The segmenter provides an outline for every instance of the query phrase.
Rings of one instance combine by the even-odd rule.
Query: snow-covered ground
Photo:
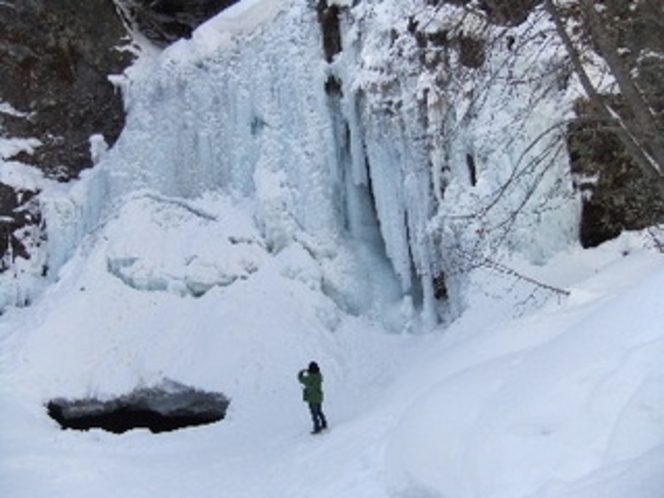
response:
[[[498,146],[510,132],[509,112],[494,119],[491,105],[477,115],[475,144],[460,147],[472,135],[458,135],[459,171],[472,150],[494,168],[481,172],[477,187],[453,177],[439,212],[420,213],[431,179],[424,168],[415,177],[407,167],[422,155],[408,141],[416,124],[406,110],[400,125],[369,108],[364,136],[352,102],[337,103],[356,144],[341,142],[323,86],[330,70],[358,85],[375,70],[373,57],[390,61],[380,42],[407,2],[363,2],[369,32],[349,34],[354,43],[333,67],[324,67],[315,12],[302,1],[246,0],[198,30],[191,41],[178,43],[161,54],[146,54],[123,80],[129,116],[124,134],[110,152],[98,146],[99,163],[74,185],[56,185],[18,163],[2,163],[2,181],[41,189],[50,250],[17,268],[24,272],[49,267],[50,285],[24,294],[31,307],[9,308],[0,318],[0,496],[15,498],[205,497],[510,498],[662,498],[664,487],[664,259],[642,234],[630,234],[591,251],[571,247],[577,206],[564,195],[545,208],[547,223],[512,190],[501,197],[497,216],[463,222],[494,227],[517,205],[522,210],[515,235],[545,265],[532,266],[516,256],[495,256],[503,266],[478,268],[459,278],[452,294],[458,319],[432,328],[410,279],[410,249],[416,248],[425,286],[437,257],[417,243],[429,238],[429,216],[446,217],[445,204],[457,214],[480,211],[500,179],[518,165],[532,137],[512,136],[513,151],[505,155]],[[227,395],[232,400],[227,418],[216,424],[155,435],[141,429],[118,435],[100,431],[61,431],[43,405],[53,398],[112,398],[166,379]],[[295,374],[314,359],[324,372],[329,432],[313,438]],[[20,272],[3,274],[0,291],[6,303],[22,284]],[[367,145],[375,170],[359,171],[365,157],[339,157],[341,144],[349,155]],[[547,129],[555,114],[533,111],[532,122]],[[353,56],[363,60],[365,75],[351,75]],[[499,104],[513,112],[514,95]],[[560,154],[550,172],[566,166]],[[570,247],[550,260],[550,252]]]
[[[320,272],[307,252],[294,246],[273,257],[266,255],[241,208],[214,196],[185,207],[138,196],[65,266],[61,280],[30,308],[11,310],[0,319],[0,492],[9,498],[70,497],[307,497],[545,497],[660,498],[664,489],[664,257],[643,247],[640,236],[628,236],[591,251],[573,250],[542,268],[514,267],[570,292],[570,296],[551,294],[543,305],[521,307],[536,289],[530,283],[478,269],[468,311],[449,327],[422,334],[388,332],[378,322],[343,314],[321,291]],[[224,393],[233,399],[227,419],[217,424],[154,435],[143,429],[116,435],[99,430],[63,431],[47,416],[44,404],[54,397],[108,397],[157,383],[165,378]],[[313,358],[321,364],[326,378],[326,409],[332,430],[321,436],[309,436],[309,416],[294,375]],[[205,293],[191,294],[181,274],[195,275],[205,265],[216,278]],[[201,212],[216,213],[218,218],[199,216]],[[233,252],[238,240],[245,250]]]

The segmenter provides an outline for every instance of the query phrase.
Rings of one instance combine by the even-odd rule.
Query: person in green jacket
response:
[[[298,380],[303,386],[303,400],[308,403],[313,423],[313,429],[312,434],[317,434],[327,428],[327,421],[322,409],[322,405],[324,397],[322,388],[323,376],[317,363],[312,360],[307,369],[301,370],[298,374]]]

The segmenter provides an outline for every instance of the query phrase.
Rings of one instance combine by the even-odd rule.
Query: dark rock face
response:
[[[108,401],[93,399],[72,400],[58,399],[50,401],[47,405],[48,415],[58,422],[63,429],[88,430],[92,428],[100,428],[117,434],[139,428],[145,428],[154,433],[158,433],[217,422],[224,418],[230,402],[223,394],[207,392],[188,387],[173,381],[166,380],[158,386],[138,389],[127,395]]]
[[[480,0],[476,5],[487,15],[487,19],[490,23],[499,25],[514,26],[523,23],[535,7],[541,3],[541,0]],[[470,4],[472,0],[426,0],[429,5],[437,5],[445,3],[455,5],[464,6]]]
[[[3,256],[0,262],[0,271],[5,271],[11,266],[17,257],[29,259],[32,245],[43,243],[43,233],[41,229],[43,221],[36,198],[38,192],[29,190],[17,190],[0,183],[0,205],[2,209],[0,213],[0,252]]]
[[[121,13],[130,26],[141,33],[158,46],[165,46],[181,38],[189,38],[196,27],[202,23],[238,1],[239,0],[115,0]]]
[[[580,179],[580,187],[584,193],[583,212],[580,230],[581,242],[584,247],[596,246],[619,235],[626,230],[639,230],[664,222],[664,199],[660,190],[646,179],[615,135],[599,123],[593,123],[587,119],[592,115],[587,102],[578,102],[577,113],[582,119],[570,128],[568,143],[573,174]],[[605,0],[603,4],[606,11],[607,26],[626,69],[633,75],[645,102],[654,112],[660,132],[664,136],[664,63],[662,57],[664,53],[664,37],[661,36],[664,16],[664,2],[630,2],[619,0]],[[626,120],[633,119],[630,110],[622,96],[610,96],[612,108]]]
[[[329,5],[327,0],[319,0],[317,7],[318,20],[321,27],[324,51],[327,62],[333,62],[335,55],[342,51],[342,44],[340,28],[340,8],[336,5]]]
[[[664,220],[664,201],[659,194],[656,187],[648,182],[634,164],[617,137],[612,133],[606,131],[600,124],[581,121],[571,126],[568,136],[568,147],[572,172],[577,180],[577,186],[581,191],[583,198],[580,232],[580,241],[583,247],[593,247],[618,236],[625,230],[639,230],[655,224],[660,220]]]
[[[0,99],[27,116],[2,115],[1,134],[7,137],[35,137],[44,144],[31,155],[22,152],[13,159],[37,166],[49,176],[62,180],[74,179],[81,170],[91,166],[89,136],[101,133],[109,145],[115,142],[124,125],[124,114],[121,96],[108,80],[108,75],[121,73],[129,62],[129,54],[118,51],[117,47],[126,44],[126,31],[111,0],[59,0],[55,2],[44,0],[16,0],[0,3],[0,63],[2,78],[0,85]]]
[[[536,5],[540,4],[542,0],[480,0],[480,6],[487,14],[491,22],[495,24],[511,26],[518,25],[525,21]]]
[[[5,105],[0,110],[0,136],[4,138],[36,138],[42,143],[30,154],[24,152],[5,158],[36,166],[48,177],[64,181],[77,177],[80,171],[92,165],[89,137],[101,134],[109,145],[114,144],[124,125],[124,111],[120,93],[108,80],[108,75],[121,73],[130,61],[129,54],[118,51],[116,47],[127,43],[127,32],[111,0],[8,0],[0,3],[0,101]],[[0,271],[6,271],[17,258],[29,259],[44,240],[44,221],[40,211],[38,193],[15,189],[8,185],[0,184]],[[39,241],[28,246],[26,240]]]

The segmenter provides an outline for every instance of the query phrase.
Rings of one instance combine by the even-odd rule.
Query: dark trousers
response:
[[[322,410],[322,404],[318,403],[309,403],[309,407],[311,415],[314,428],[314,432],[318,432],[322,430],[327,428],[327,422],[324,414]]]

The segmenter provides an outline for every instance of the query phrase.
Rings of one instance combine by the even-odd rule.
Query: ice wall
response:
[[[571,116],[571,103],[578,94],[566,66],[566,54],[556,37],[551,36],[548,18],[537,8],[522,25],[510,27],[488,25],[481,12],[456,6],[417,0],[387,1],[367,0],[341,12],[343,48],[331,68],[343,83],[344,106],[357,151],[363,151],[364,157],[353,161],[356,181],[371,185],[388,255],[406,293],[421,294],[425,318],[454,317],[463,309],[463,291],[468,271],[508,252],[517,252],[534,262],[541,262],[577,239],[578,207],[572,187],[565,144],[565,118]],[[356,171],[366,162],[367,174]]]
[[[128,112],[127,125],[120,139],[67,198],[50,202],[50,267],[60,268],[84,234],[93,231],[131,191],[145,190],[166,198],[195,198],[213,189],[250,205],[268,248],[274,251],[297,242],[313,255],[325,273],[324,291],[351,312],[375,309],[375,303],[404,299],[415,304],[427,324],[461,312],[466,271],[504,250],[517,251],[541,261],[573,240],[577,209],[571,191],[561,123],[573,95],[560,73],[561,49],[546,36],[547,22],[535,14],[523,25],[509,29],[487,27],[480,19],[453,5],[433,6],[423,0],[365,0],[361,2],[329,2],[245,0],[199,28],[191,40],[181,41],[159,54],[143,57],[121,82]],[[462,61],[461,41],[474,37],[482,48],[476,66]]]
[[[351,165],[354,157],[347,142],[347,118],[328,86],[329,68],[323,54],[322,36],[315,7],[304,1],[275,2],[252,1],[241,3],[200,28],[190,40],[179,42],[157,57],[137,63],[124,86],[129,115],[123,135],[101,163],[94,183],[103,184],[109,200],[120,199],[128,192],[142,189],[158,192],[161,196],[192,198],[212,189],[221,191],[238,200],[249,200],[254,210],[254,218],[273,252],[289,244],[300,243],[320,262],[325,274],[325,291],[347,310],[360,313],[380,302],[400,299],[399,283],[388,259],[371,191],[366,182],[354,181]]]

